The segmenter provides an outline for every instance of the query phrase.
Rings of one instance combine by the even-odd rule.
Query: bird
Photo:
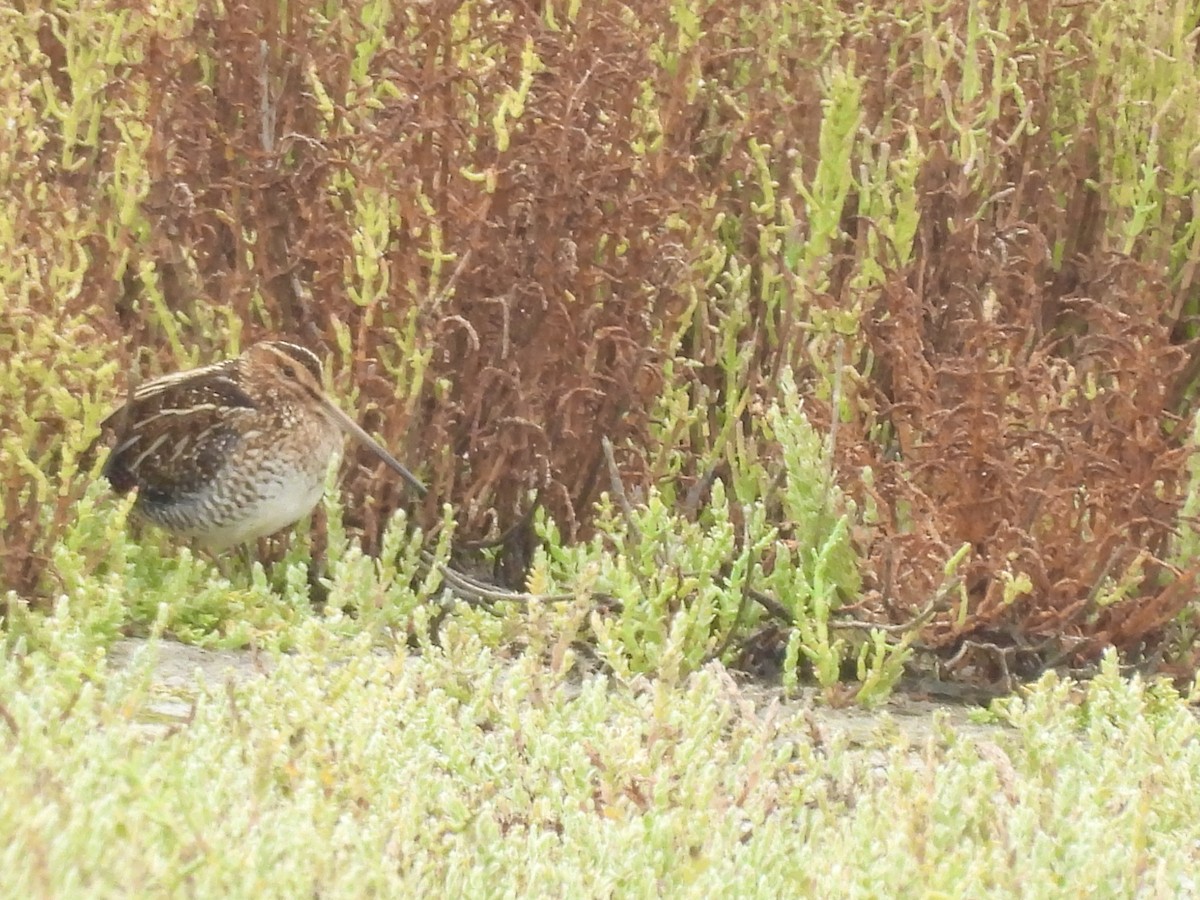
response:
[[[123,404],[101,423],[101,433],[111,435],[113,447],[100,472],[119,495],[138,490],[132,511],[139,518],[215,553],[285,529],[310,513],[322,497],[328,464],[347,434],[361,442],[423,498],[427,487],[323,393],[321,361],[310,349],[281,339],[254,343],[236,357],[202,367],[158,377],[137,386]]]

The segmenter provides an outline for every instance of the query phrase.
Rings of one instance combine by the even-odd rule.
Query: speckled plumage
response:
[[[310,512],[322,495],[326,469],[345,432],[357,437],[423,495],[426,490],[417,479],[322,394],[320,361],[307,349],[282,341],[259,342],[235,359],[155,379],[138,387],[131,398],[101,424],[117,437],[102,473],[120,494],[138,488],[134,512],[151,523],[217,551],[286,528]]]

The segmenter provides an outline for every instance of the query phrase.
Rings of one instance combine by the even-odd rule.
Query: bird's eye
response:
[[[292,366],[288,365],[283,367],[283,372],[285,376],[291,378],[295,378],[297,374],[296,369]]]

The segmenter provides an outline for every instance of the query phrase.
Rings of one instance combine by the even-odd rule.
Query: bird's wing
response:
[[[241,386],[235,360],[156,379],[139,386],[128,401],[105,419],[100,428],[114,435],[114,446],[101,472],[119,493],[137,487],[143,498],[164,500],[198,490],[215,476],[231,453],[235,452],[241,438],[237,420],[255,408],[254,401]]]

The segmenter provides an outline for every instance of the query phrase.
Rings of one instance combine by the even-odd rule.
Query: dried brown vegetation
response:
[[[324,45],[309,23],[264,23],[252,6],[199,25],[192,42],[162,41],[145,64],[162,97],[150,165],[161,197],[156,231],[171,240],[149,250],[154,266],[169,268],[181,242],[200,264],[163,286],[172,309],[185,309],[199,297],[227,302],[236,321],[268,325],[329,348],[342,327],[353,337],[348,377],[367,400],[368,424],[424,464],[436,498],[455,502],[464,534],[479,536],[506,527],[527,507],[533,490],[572,531],[595,495],[600,434],[644,442],[646,406],[657,393],[654,341],[671,309],[678,309],[683,252],[665,222],[696,189],[686,170],[632,152],[641,85],[655,76],[648,46],[667,23],[640,19],[641,29],[617,6],[584,9],[570,32],[550,29],[530,10],[477,18],[467,41],[454,35],[453,4],[440,9],[408,10],[388,27],[391,49],[374,55],[368,76],[392,84],[395,96],[373,112],[369,129],[336,103],[322,113],[305,73],[317,71],[329,97],[354,91],[345,47]],[[364,304],[348,296],[345,267],[358,253],[353,217],[357,191],[390,203],[390,229],[375,255],[390,287]],[[502,151],[483,98],[493,104],[522,78],[522,48],[533,40],[539,56],[521,118]],[[427,359],[425,392],[405,408],[399,401],[396,330],[412,328]],[[385,478],[359,471],[349,487],[382,502],[361,507],[366,534],[376,536],[403,493]],[[198,52],[222,60],[214,85],[203,84],[194,59]],[[163,342],[144,318],[126,331],[142,346]],[[487,67],[462,66],[465,43],[490,56]],[[430,235],[436,232],[444,256],[431,259]],[[264,106],[274,127],[264,142]],[[481,191],[480,175],[495,185]]]
[[[1093,657],[1103,645],[1195,663],[1170,626],[1194,601],[1196,561],[1171,559],[1185,493],[1195,369],[1193,186],[1163,164],[1156,173],[1157,226],[1130,228],[1130,161],[1106,116],[1126,91],[1080,36],[1096,9],[1024,6],[1005,33],[965,46],[969,3],[950,3],[936,33],[961,36],[944,55],[920,6],[890,14],[804,9],[804,27],[756,4],[698,6],[695,19],[661,3],[582,3],[573,19],[547,5],[405,4],[362,32],[346,8],[326,22],[303,4],[289,4],[287,21],[257,4],[205,5],[179,29],[143,27],[144,55],[111,66],[96,141],[67,168],[60,131],[9,164],[5,190],[17,243],[56,256],[81,208],[106,227],[81,237],[87,268],[75,292],[59,293],[34,273],[25,300],[6,300],[0,343],[35,357],[82,345],[156,372],[226,352],[266,333],[288,334],[332,356],[340,391],[355,390],[363,423],[424,474],[433,491],[417,520],[434,525],[440,500],[454,504],[464,541],[508,536],[502,556],[518,581],[534,538],[525,518],[534,501],[546,506],[570,538],[586,531],[592,504],[606,484],[601,437],[613,439],[628,484],[681,478],[684,491],[733,459],[716,436],[755,428],[752,411],[773,398],[782,366],[792,366],[812,391],[809,415],[829,427],[831,378],[848,348],[837,448],[840,481],[876,515],[856,530],[868,588],[850,607],[873,622],[906,622],[946,585],[945,563],[965,542],[972,551],[922,641],[948,657],[987,644],[1022,668]],[[46,591],[47,548],[68,506],[44,522],[25,470],[5,463],[4,583],[24,593]],[[836,67],[860,73],[844,196],[825,246],[817,246],[816,186],[837,181],[829,114]],[[380,472],[356,466],[347,480],[354,520],[372,547],[404,493]],[[47,75],[63,99],[75,91],[56,14],[43,13],[36,33],[44,58],[25,78]],[[861,172],[902,180],[901,148],[913,149],[911,241],[897,235],[903,187],[881,208]],[[700,415],[680,430],[653,419],[668,378],[687,383]],[[70,408],[45,409],[30,457],[51,468],[69,431]],[[20,431],[15,408],[38,409],[36,367],[26,362],[5,396],[4,428]],[[111,183],[141,139],[146,182],[123,196]],[[669,440],[686,458],[674,475],[657,465],[654,443]],[[78,366],[57,373],[77,397],[98,389]],[[145,134],[119,129],[119,108],[136,109]],[[1182,101],[1161,113],[1165,129],[1187,112]],[[36,202],[13,186],[40,185]],[[746,352],[731,364],[729,340]]]

